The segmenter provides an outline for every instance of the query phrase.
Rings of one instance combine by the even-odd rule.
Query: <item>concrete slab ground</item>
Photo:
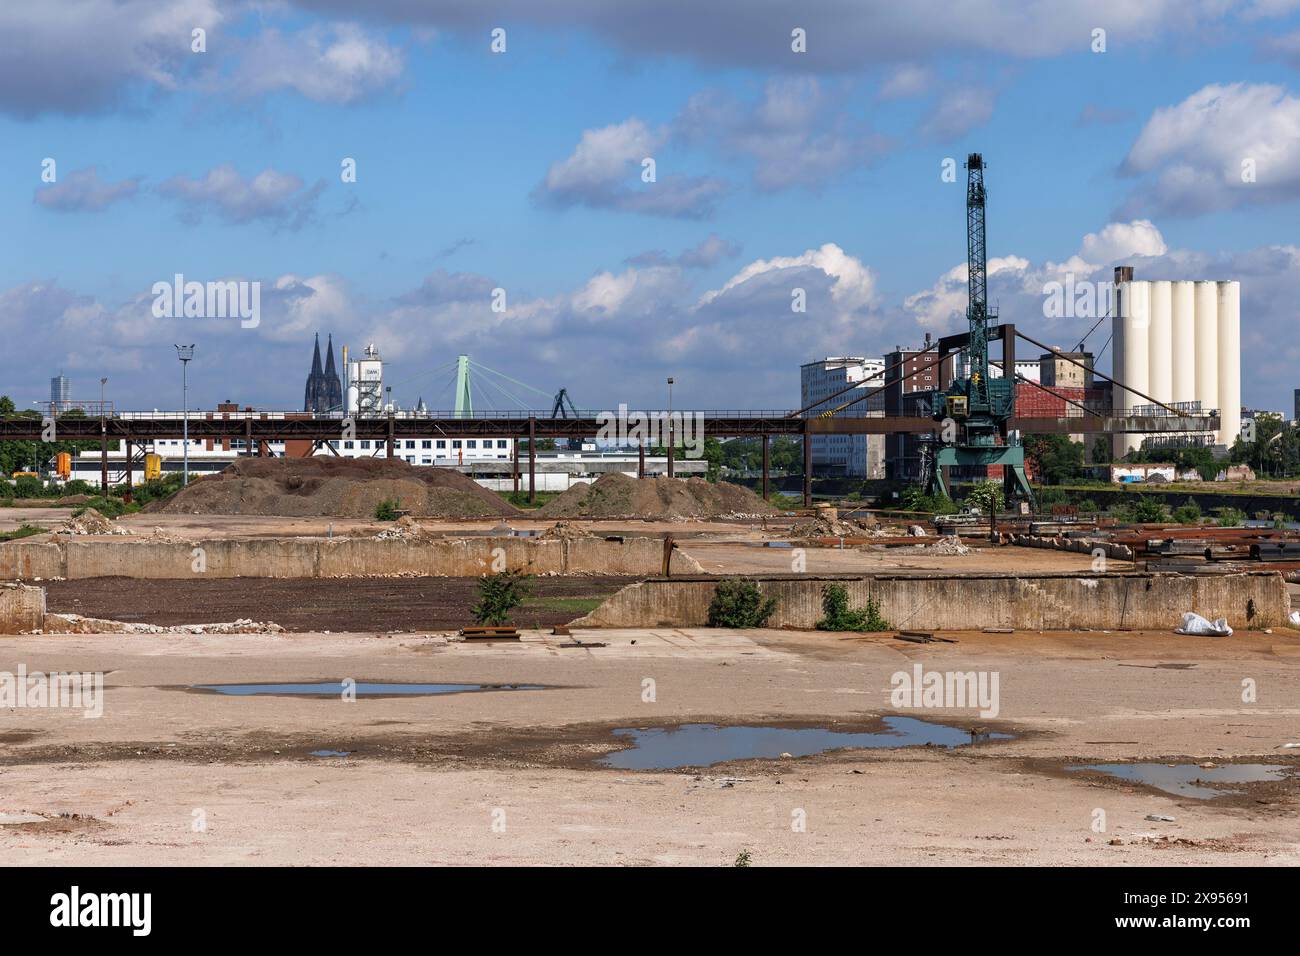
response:
[[[1079,762],[1267,762],[1300,771],[1300,751],[1281,747],[1300,740],[1300,631],[1240,632],[1230,639],[1188,638],[1166,633],[947,634],[958,643],[917,645],[882,636],[841,636],[804,632],[647,629],[583,634],[607,647],[566,647],[574,638],[528,633],[519,644],[450,644],[440,635],[65,636],[14,637],[0,641],[0,671],[100,671],[106,676],[103,717],[89,720],[70,710],[11,707],[0,711],[0,850],[7,863],[148,864],[730,864],[746,850],[755,864],[1300,864],[1300,795],[1296,778],[1248,785],[1207,802],[1064,769]],[[884,713],[1016,734],[1016,739],[964,747],[840,752],[800,758],[739,761],[701,769],[634,771],[603,769],[593,761],[622,745],[610,730],[698,722],[868,728]],[[224,696],[185,689],[199,683],[335,680],[537,683],[547,689],[357,700]],[[890,702],[893,674],[927,671],[999,674],[998,714],[987,718],[968,708],[902,709]],[[353,752],[345,758],[312,757],[321,749]]]

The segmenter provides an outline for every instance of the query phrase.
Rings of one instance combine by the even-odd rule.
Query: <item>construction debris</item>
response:
[[[114,525],[108,518],[92,507],[87,507],[81,514],[70,518],[58,529],[54,533],[58,534],[79,535],[128,535],[132,533],[128,530]]]
[[[592,533],[583,528],[568,521],[559,521],[541,533],[538,537],[544,540],[569,540],[595,537]]]
[[[168,626],[85,617],[74,614],[61,614],[47,613],[41,630],[30,633],[63,634],[180,634],[202,635],[243,634],[270,634],[283,633],[285,629],[272,622],[258,622],[248,619],[240,619],[230,622]]]

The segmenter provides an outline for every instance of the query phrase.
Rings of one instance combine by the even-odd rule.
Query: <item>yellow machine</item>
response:
[[[148,453],[145,457],[145,480],[148,481],[160,478],[162,474],[162,460],[160,455],[153,453]]]
[[[30,471],[16,471],[12,473],[12,477],[15,479],[24,477],[39,478],[38,473]]]
[[[70,478],[71,472],[71,454],[68,452],[59,452],[56,456],[56,471],[60,478],[66,481]]]

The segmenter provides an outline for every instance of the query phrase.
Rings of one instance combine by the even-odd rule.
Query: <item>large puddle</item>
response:
[[[348,682],[347,693],[360,697],[428,696],[490,691],[543,690],[543,685],[517,684],[419,683],[356,682]],[[345,692],[344,681],[296,683],[244,683],[193,685],[190,689],[232,696],[284,696],[341,698]]]
[[[993,733],[974,736],[967,730],[907,717],[883,717],[886,730],[873,733],[840,732],[821,728],[790,728],[755,726],[722,726],[710,724],[687,724],[676,727],[643,729],[623,728],[614,731],[615,736],[631,738],[634,746],[599,758],[600,765],[621,769],[669,769],[704,766],[735,760],[780,757],[783,753],[798,757],[844,749],[881,749],[929,745],[951,748],[989,740],[1011,739],[1012,735]]]
[[[1202,784],[1239,784],[1283,780],[1288,769],[1284,766],[1257,764],[1235,764],[1206,768],[1193,764],[1170,765],[1155,763],[1138,763],[1134,764],[1098,764],[1067,767],[1071,771],[1091,771],[1103,773],[1124,780],[1151,786],[1174,795],[1208,800],[1236,792],[1232,789],[1216,789]]]

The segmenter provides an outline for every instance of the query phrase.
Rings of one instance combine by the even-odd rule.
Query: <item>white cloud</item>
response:
[[[1148,213],[1187,216],[1240,205],[1280,201],[1300,196],[1300,100],[1279,85],[1235,83],[1207,85],[1176,105],[1156,110],[1130,149],[1121,169],[1125,175],[1150,177],[1135,188],[1121,215]]]
[[[914,64],[903,64],[892,71],[883,83],[879,95],[884,100],[909,98],[921,95],[927,92],[935,81],[934,73],[930,68]]]
[[[997,94],[990,88],[964,85],[942,93],[920,126],[920,134],[933,142],[944,143],[956,140],[987,123],[992,118]]]
[[[103,210],[116,201],[133,197],[138,191],[140,176],[113,183],[101,180],[96,167],[92,166],[84,169],[72,171],[55,183],[36,189],[33,201],[44,208],[64,212],[89,211],[95,212]]]
[[[581,206],[612,209],[678,218],[706,218],[712,215],[714,204],[725,188],[721,181],[710,177],[695,177],[669,172],[662,166],[657,151],[667,143],[667,129],[652,129],[635,116],[620,123],[584,131],[574,151],[565,159],[552,164],[543,180],[534,191],[534,197],[560,207]],[[647,158],[655,161],[655,182],[643,181],[643,162]]]
[[[205,211],[214,211],[228,222],[238,224],[259,220],[271,222],[278,228],[299,229],[309,221],[314,214],[317,200],[324,187],[323,181],[307,189],[300,177],[268,168],[251,177],[245,177],[230,163],[210,169],[202,178],[173,177],[160,185],[159,192],[184,204],[182,217],[186,222],[196,223]]]
[[[285,33],[277,29],[265,29],[241,50],[233,81],[236,90],[246,95],[256,95],[284,89],[293,90],[312,100],[343,104],[353,103],[393,84],[404,71],[404,56],[402,51],[354,24],[337,23],[328,26],[314,25],[293,33]]]

